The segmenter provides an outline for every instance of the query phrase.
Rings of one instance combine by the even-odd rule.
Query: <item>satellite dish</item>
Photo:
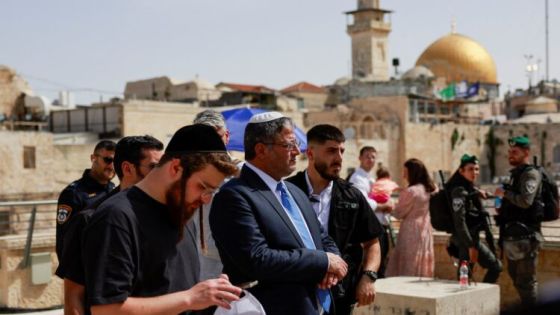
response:
[[[352,127],[348,127],[344,129],[343,133],[346,139],[346,140],[350,140],[354,139],[356,133],[354,128]]]

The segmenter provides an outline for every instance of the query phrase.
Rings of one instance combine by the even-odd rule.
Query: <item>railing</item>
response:
[[[10,131],[29,130],[36,131],[40,131],[47,130],[48,124],[47,122],[37,121],[22,121],[6,120],[1,122],[0,123],[0,130],[5,129]]]
[[[45,232],[49,231],[54,233],[55,229],[56,207],[52,206],[57,204],[57,200],[43,200],[41,201],[24,201],[0,202],[0,235],[20,235],[26,233],[27,235],[24,251],[24,258],[19,267],[26,268],[29,266],[33,235],[35,230],[41,230]]]
[[[541,230],[543,235],[548,243],[552,243],[549,241],[554,241],[554,246],[560,247],[560,219],[554,221],[544,222],[541,223]],[[496,213],[493,199],[483,200],[483,205],[485,209],[490,215],[490,225],[491,231],[494,234],[496,241],[499,233],[498,226],[496,225],[493,217]],[[394,193],[391,196],[394,201],[398,200],[398,194]],[[393,218],[394,222],[397,222],[397,227],[400,221]]]

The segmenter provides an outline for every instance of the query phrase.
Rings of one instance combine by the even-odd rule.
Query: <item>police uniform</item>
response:
[[[383,228],[374,214],[362,193],[351,184],[342,179],[335,179],[333,183],[330,204],[330,211],[328,219],[328,234],[333,239],[340,251],[342,258],[348,263],[348,273],[341,283],[332,289],[337,315],[350,314],[353,306],[356,302],[356,287],[361,277],[363,251],[360,244],[380,237],[384,232]],[[286,179],[308,194],[310,190],[307,183],[305,172],[299,172],[294,176]]]
[[[537,282],[536,275],[538,251],[543,238],[541,232],[541,222],[543,210],[540,202],[541,174],[536,168],[530,165],[524,164],[516,167],[511,171],[510,184],[506,185],[502,204],[497,220],[500,226],[500,239],[506,257],[508,261],[508,272],[524,304],[535,304],[537,296]]]
[[[62,260],[62,253],[64,237],[68,228],[68,222],[70,218],[85,209],[90,207],[108,193],[116,186],[111,182],[105,185],[99,183],[90,176],[91,169],[86,169],[81,178],[73,182],[64,189],[61,193],[58,200],[57,211],[56,240],[56,251],[58,259]]]
[[[450,192],[452,211],[452,216],[454,229],[450,240],[452,247],[456,249],[455,256],[461,260],[470,261],[469,248],[475,247],[478,251],[478,262],[480,266],[488,270],[482,282],[491,283],[496,282],[502,269],[501,261],[497,259],[493,243],[494,241],[488,223],[488,213],[484,210],[480,200],[478,191],[474,188],[473,184],[458,172],[456,172],[445,186]],[[485,230],[488,246],[481,242],[479,233]],[[471,264],[471,271],[474,264]]]

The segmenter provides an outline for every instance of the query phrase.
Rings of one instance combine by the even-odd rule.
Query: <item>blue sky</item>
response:
[[[35,91],[52,99],[57,97],[57,89],[74,89],[78,104],[99,100],[101,93],[106,100],[111,92],[122,93],[127,81],[165,75],[184,80],[193,79],[196,75],[213,83],[222,81],[250,84],[261,84],[280,89],[303,80],[318,84],[329,84],[350,71],[350,40],[345,31],[346,18],[343,12],[356,9],[356,0],[288,0],[278,1],[256,0],[142,0],[54,1],[4,0],[0,2],[0,64],[9,66],[25,77]],[[401,72],[411,67],[428,44],[449,33],[452,19],[456,20],[458,32],[474,39],[483,45],[495,59],[502,91],[527,86],[524,54],[531,54],[542,60],[539,76],[544,77],[545,44],[544,35],[544,0],[474,0],[468,1],[446,0],[407,1],[403,0],[381,1],[382,8],[393,10],[389,54],[390,58],[401,58]],[[560,78],[560,3],[552,0],[549,4],[550,78]],[[93,89],[104,92],[90,92],[83,89]]]

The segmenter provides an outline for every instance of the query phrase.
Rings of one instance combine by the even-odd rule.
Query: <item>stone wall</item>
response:
[[[496,147],[497,154],[495,158],[496,166],[496,176],[508,175],[511,167],[508,163],[507,156],[508,147],[507,140],[512,136],[518,136],[525,135],[529,137],[532,144],[531,150],[532,154],[537,156],[540,165],[544,165],[551,173],[560,173],[560,124],[556,123],[548,123],[546,124],[511,124],[499,125],[494,127],[494,136],[499,144]],[[559,151],[556,162],[554,159],[554,148]]]
[[[463,154],[467,153],[471,155],[475,155],[480,158],[482,173],[487,172],[487,163],[485,145],[485,138],[489,128],[488,126],[476,125],[469,125],[449,123],[437,125],[408,123],[406,129],[406,135],[404,138],[406,151],[404,159],[415,157],[423,161],[433,177],[439,169],[445,171],[449,174],[458,168],[460,159]],[[487,175],[482,174],[483,177]]]
[[[57,159],[52,134],[45,132],[11,131],[0,131],[0,170],[0,198],[5,199],[10,195],[17,195],[21,198],[36,194],[50,193],[57,189],[53,179],[57,174],[57,166],[66,163]],[[35,152],[34,156],[35,168],[24,168],[24,147],[34,148]]]
[[[48,283],[36,285],[32,283],[31,267],[24,268],[20,265],[23,259],[26,236],[8,236],[0,237],[0,284],[0,308],[27,309],[38,309],[55,307],[63,304],[63,281],[54,275],[58,262],[54,252],[55,242],[55,237],[53,232],[48,234],[35,234],[33,240],[32,253],[50,253],[51,261],[51,279]]]
[[[0,114],[4,114],[6,118],[10,117],[14,112],[16,104],[16,101],[24,91],[29,92],[30,90],[29,85],[13,70],[5,66],[0,65]]]
[[[185,125],[191,124],[196,114],[204,109],[189,104],[157,102],[134,100],[129,100],[123,104],[123,136],[148,134],[154,136],[165,144],[169,141],[174,132],[179,128]]]

